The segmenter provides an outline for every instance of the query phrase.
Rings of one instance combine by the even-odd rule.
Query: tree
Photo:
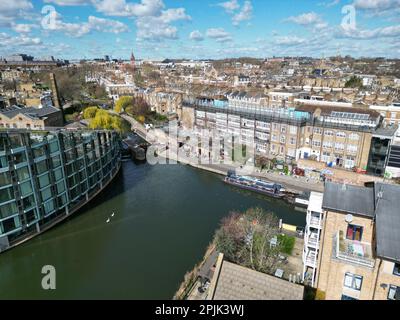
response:
[[[282,249],[282,244],[278,242],[277,246],[271,246],[270,242],[275,236],[278,240],[279,230],[279,226],[278,219],[272,214],[265,212],[259,208],[247,210],[244,214],[233,213],[222,221],[221,227],[217,232],[215,238],[216,247],[218,251],[224,253],[226,259],[233,262],[260,272],[269,273],[274,271],[279,261],[279,256]]]
[[[363,82],[362,79],[356,76],[352,76],[345,84],[345,87],[348,88],[361,88],[363,86]]]
[[[133,102],[133,97],[127,96],[123,96],[119,98],[119,99],[115,104],[115,111],[118,113],[120,113],[130,106],[132,106]]]
[[[83,114],[83,118],[86,119],[91,119],[95,118],[96,115],[98,110],[101,110],[98,107],[94,106],[92,107],[88,107],[84,110]]]

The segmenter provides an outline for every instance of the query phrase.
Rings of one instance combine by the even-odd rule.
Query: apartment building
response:
[[[399,212],[400,200],[398,196],[400,192],[400,186],[376,183],[368,187],[364,187],[327,183],[323,197],[322,208],[323,213],[322,224],[322,234],[318,256],[317,274],[314,284],[320,291],[324,292],[327,300],[400,300],[400,235],[398,231],[400,227],[400,216]]]
[[[109,131],[74,131],[62,130],[49,132],[48,131],[11,130],[0,131],[0,252],[18,244],[42,232],[65,218],[79,209],[101,191],[109,183],[119,170],[120,164],[119,138],[117,133]]]
[[[381,124],[381,115],[375,111],[364,108],[348,108],[328,106],[303,105],[295,108],[284,108],[274,109],[249,98],[245,98],[239,93],[233,99],[228,95],[227,99],[202,97],[194,98],[186,98],[183,103],[185,118],[182,122],[187,128],[210,129],[216,129],[222,134],[233,134],[241,137],[243,142],[253,143],[256,157],[262,158],[282,160],[288,163],[294,160],[307,159],[325,163],[328,167],[338,167],[347,169],[360,168],[366,171],[370,162],[371,166],[387,163],[387,154],[382,156],[386,158],[378,161],[376,157],[370,157],[372,148],[375,152],[377,146],[387,142],[387,135],[395,133],[390,131],[383,133],[379,131]],[[373,170],[377,174],[384,174],[384,170]]]
[[[32,107],[24,108],[14,106],[4,109],[0,110],[0,128],[10,128],[33,129],[37,130],[39,129],[43,129],[47,127],[59,127],[63,126],[63,116],[61,110],[51,106],[40,108],[36,108]]]
[[[378,112],[383,116],[385,122],[389,125],[389,124],[393,124],[400,125],[400,102],[395,102],[390,105],[371,105],[369,108]]]

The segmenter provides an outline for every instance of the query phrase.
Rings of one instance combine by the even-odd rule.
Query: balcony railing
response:
[[[310,227],[317,228],[321,228],[322,226],[322,220],[318,219],[320,218],[314,217],[310,217],[307,222],[310,226]]]
[[[345,239],[342,232],[338,232],[334,239],[334,248],[333,253],[335,258],[342,260],[346,262],[355,264],[370,268],[373,268],[375,264],[375,261],[372,254],[372,248],[371,244],[363,242],[356,241]]]

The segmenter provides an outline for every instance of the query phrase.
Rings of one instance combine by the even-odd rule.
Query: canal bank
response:
[[[284,202],[226,186],[220,176],[182,165],[163,165],[151,166],[147,164],[137,165],[131,162],[124,162],[121,172],[107,189],[76,215],[64,223],[28,242],[0,256],[0,299],[24,298],[39,299],[45,298],[58,299],[171,299],[178,288],[184,274],[200,261],[222,218],[234,210],[244,211],[248,208],[258,206],[275,213],[287,223],[301,226],[305,226],[305,215]],[[53,291],[45,291],[41,289],[41,270],[44,265],[54,265],[57,273],[57,289]],[[105,222],[110,218],[110,223]],[[115,216],[111,217],[113,211]]]

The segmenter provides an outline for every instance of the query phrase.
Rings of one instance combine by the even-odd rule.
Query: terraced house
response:
[[[119,137],[115,132],[105,131],[71,131],[61,130],[52,132],[46,131],[30,131],[18,129],[14,130],[0,131],[0,252],[18,244],[48,229],[75,212],[94,197],[109,184],[120,169],[120,154]]]

